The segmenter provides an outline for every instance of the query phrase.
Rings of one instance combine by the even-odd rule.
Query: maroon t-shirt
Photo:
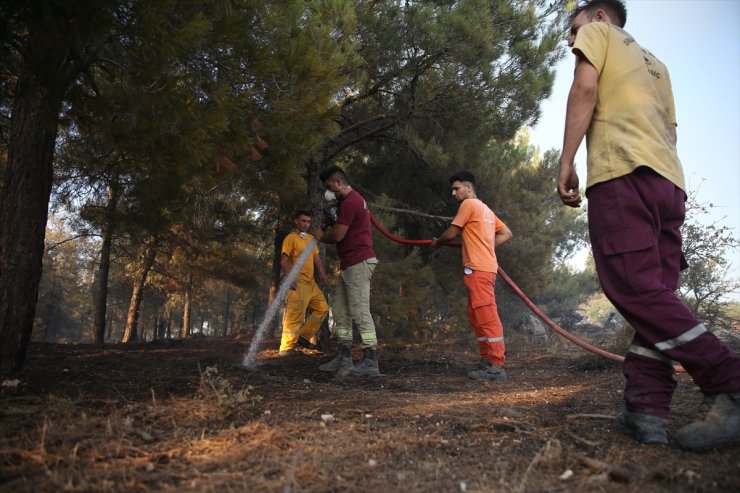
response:
[[[337,253],[340,260],[340,269],[344,269],[376,256],[373,247],[372,227],[370,220],[370,213],[363,197],[357,192],[353,190],[339,202],[339,211],[336,223],[347,226],[348,230],[343,240],[337,243]]]

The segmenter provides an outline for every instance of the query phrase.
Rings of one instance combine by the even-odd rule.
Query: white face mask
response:
[[[336,201],[337,199],[336,195],[333,191],[327,190],[324,193],[324,197],[326,201],[331,202]]]

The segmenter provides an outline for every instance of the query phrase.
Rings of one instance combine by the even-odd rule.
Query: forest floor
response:
[[[612,417],[622,409],[622,378],[620,366],[570,346],[545,347],[521,343],[507,349],[507,382],[478,382],[466,378],[466,369],[478,361],[474,348],[435,342],[380,350],[381,377],[376,379],[338,378],[316,369],[333,355],[317,353],[278,358],[275,338],[264,342],[257,371],[239,367],[249,341],[203,338],[128,345],[91,346],[32,343],[20,383],[0,388],[0,491],[15,492],[378,492],[740,492],[740,442],[700,453],[683,451],[676,446],[644,446],[616,432]],[[681,373],[670,423],[671,432],[693,419],[702,397],[687,375]]]

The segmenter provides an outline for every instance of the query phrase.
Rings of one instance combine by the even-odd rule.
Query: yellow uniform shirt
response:
[[[625,175],[642,166],[649,167],[685,191],[683,170],[677,153],[672,130],[676,118],[670,78],[667,68],[651,53],[638,45],[629,33],[616,26],[602,22],[592,22],[579,27],[572,52],[582,55],[595,67],[599,74],[597,100],[594,113],[587,134],[587,187]]]
[[[294,231],[287,235],[282,244],[281,253],[287,255],[291,264],[294,265],[297,260],[313,238],[312,234],[306,233],[304,238],[298,233]],[[315,245],[313,252],[307,259],[301,269],[296,282],[307,284],[314,282],[314,266],[315,258],[319,253],[318,249]]]

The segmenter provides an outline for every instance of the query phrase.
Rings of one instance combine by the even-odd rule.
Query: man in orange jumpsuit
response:
[[[494,291],[498,265],[494,249],[513,237],[511,231],[491,210],[487,205],[477,198],[475,190],[475,176],[471,173],[464,170],[449,178],[453,196],[460,204],[458,212],[451,225],[440,237],[433,240],[432,247],[437,248],[455,239],[458,235],[462,235],[462,255],[464,270],[464,281],[468,294],[467,314],[478,340],[481,360],[478,367],[468,372],[469,377],[476,380],[502,381],[508,379],[504,367],[504,345],[503,328],[497,310]]]

